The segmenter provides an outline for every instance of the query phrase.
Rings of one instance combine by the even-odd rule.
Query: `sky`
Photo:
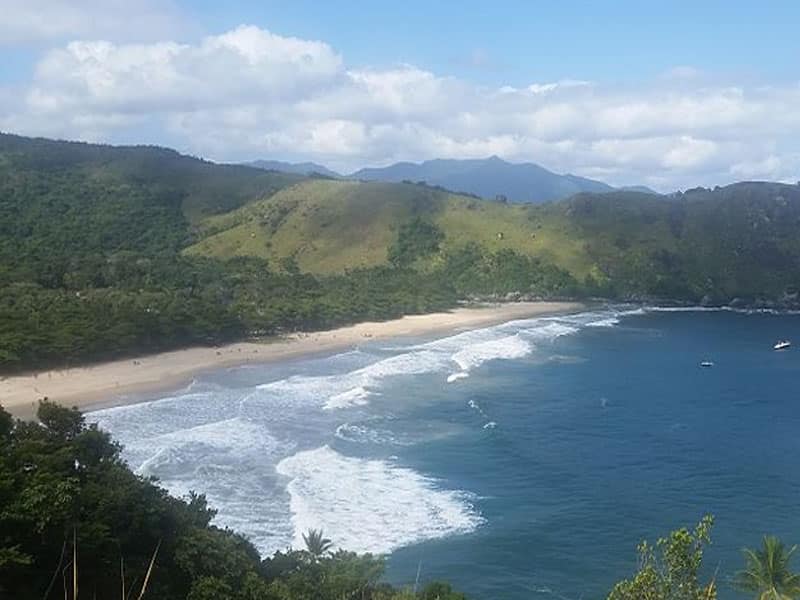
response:
[[[775,0],[753,2],[618,0],[399,2],[192,0],[0,0],[0,132],[121,144],[159,144],[216,161],[235,162],[259,159],[312,160],[343,172],[405,160],[499,156],[514,162],[533,161],[553,170],[597,178],[618,185],[644,184],[663,191],[749,179],[800,180],[800,2]]]

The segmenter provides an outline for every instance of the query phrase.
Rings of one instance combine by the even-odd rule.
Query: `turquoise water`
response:
[[[723,597],[738,597],[724,582],[741,565],[740,546],[757,544],[763,533],[778,533],[788,542],[799,542],[800,456],[800,348],[782,352],[770,350],[777,338],[800,338],[800,316],[706,311],[662,311],[616,308],[557,318],[522,321],[443,338],[373,342],[348,353],[276,365],[240,368],[209,375],[187,388],[151,402],[93,413],[93,417],[124,443],[126,459],[139,473],[157,475],[174,494],[202,491],[219,511],[218,521],[247,535],[264,554],[296,543],[307,527],[321,527],[340,547],[388,554],[388,578],[395,583],[412,584],[419,568],[422,580],[447,579],[476,598],[602,598],[615,581],[636,569],[635,544],[712,513],[716,516],[714,543],[705,560],[711,572],[719,567]],[[701,360],[714,360],[714,368],[699,368]]]

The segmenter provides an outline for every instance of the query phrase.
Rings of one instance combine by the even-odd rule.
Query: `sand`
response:
[[[149,393],[178,389],[192,381],[198,374],[212,370],[345,350],[369,340],[443,333],[492,325],[522,318],[576,311],[582,308],[581,304],[564,302],[523,302],[454,309],[448,312],[409,316],[385,322],[367,322],[326,331],[293,334],[257,342],[243,342],[217,347],[196,347],[76,368],[58,369],[0,379],[0,405],[19,418],[31,418],[34,414],[38,400],[45,397],[67,406],[75,406],[84,411],[140,401]]]

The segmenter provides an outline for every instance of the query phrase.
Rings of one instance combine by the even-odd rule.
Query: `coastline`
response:
[[[15,417],[29,419],[34,416],[37,403],[43,396],[66,406],[74,406],[84,411],[134,403],[144,400],[140,395],[179,388],[204,372],[252,364],[266,363],[347,349],[369,340],[442,333],[494,325],[513,320],[573,312],[586,308],[584,304],[575,302],[547,302],[541,301],[497,304],[456,309],[446,312],[412,315],[384,322],[364,322],[331,330],[295,334],[258,341],[240,342],[218,347],[195,347],[69,369],[55,369],[0,379],[0,404]]]

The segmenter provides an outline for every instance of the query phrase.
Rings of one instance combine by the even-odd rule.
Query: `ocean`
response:
[[[771,345],[782,338],[800,339],[800,315],[606,306],[574,315],[536,318],[440,337],[367,342],[355,350],[333,355],[225,370],[201,377],[185,389],[140,403],[95,412],[88,415],[124,445],[124,457],[139,474],[156,476],[173,495],[202,492],[219,512],[215,523],[243,533],[265,554],[302,544],[301,533],[319,527],[339,548],[387,555],[387,580],[403,585],[443,578],[475,599],[602,599],[617,580],[636,571],[636,543],[697,522],[706,512],[716,516],[712,545],[705,557],[707,575],[719,572],[720,598],[740,598],[729,586],[730,576],[742,566],[741,547],[757,545],[763,533],[776,533],[788,543],[800,542],[800,393],[800,348],[775,353]]]

